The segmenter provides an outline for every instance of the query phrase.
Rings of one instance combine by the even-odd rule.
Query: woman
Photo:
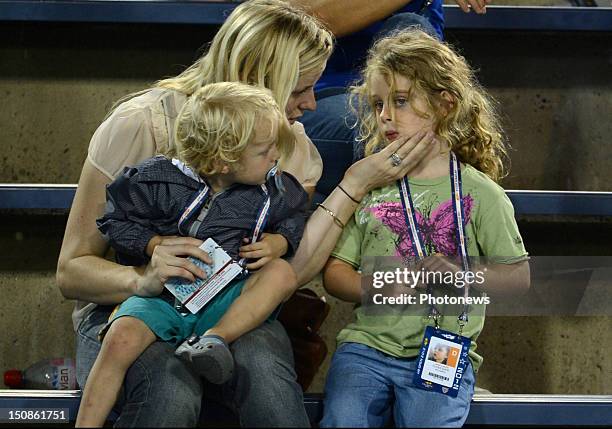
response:
[[[221,27],[206,54],[179,76],[164,80],[118,105],[93,136],[69,217],[58,263],[57,280],[63,296],[79,300],[73,316],[77,337],[78,382],[82,386],[99,351],[98,330],[106,321],[112,307],[133,295],[156,296],[162,291],[164,282],[171,276],[191,277],[203,275],[202,271],[183,257],[192,256],[206,261],[207,257],[198,247],[201,241],[188,237],[166,237],[155,249],[147,266],[123,266],[103,258],[109,247],[97,230],[95,221],[104,211],[105,187],[123,168],[159,153],[172,153],[174,143],[171,138],[174,118],[187,97],[205,84],[223,81],[240,81],[269,88],[285,112],[301,142],[300,151],[284,162],[284,170],[292,172],[311,193],[321,173],[320,158],[297,121],[304,111],[316,108],[312,88],[319,77],[332,50],[332,37],[316,20],[278,0],[252,0],[239,5]],[[232,346],[236,365],[235,378],[224,386],[223,396],[237,407],[241,423],[246,426],[305,426],[309,424],[303,405],[302,391],[296,382],[290,343],[281,325],[276,322],[266,324],[239,339]],[[201,380],[173,355],[173,348],[157,341],[146,349],[126,375],[117,426],[195,426],[198,421],[204,387]],[[345,191],[336,188],[310,220],[293,265],[302,284],[321,269],[342,230],[336,224],[345,222],[355,210],[356,203],[368,190],[405,174],[429,148],[428,142],[413,138],[400,148],[400,142],[350,169],[341,184]],[[260,258],[267,254],[265,240],[245,247],[251,257]],[[392,165],[388,158],[395,151],[403,159],[399,165]],[[170,399],[173,407],[165,406]]]

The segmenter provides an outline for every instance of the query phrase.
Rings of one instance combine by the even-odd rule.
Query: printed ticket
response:
[[[226,286],[238,275],[242,272],[242,267],[231,258],[213,239],[209,238],[200,247],[211,257],[213,264],[209,265],[196,258],[188,257],[192,262],[205,271],[207,275],[207,279],[196,278],[195,282],[190,282],[184,279],[176,277],[171,279],[165,283],[165,287],[193,314],[197,313],[203,307]]]

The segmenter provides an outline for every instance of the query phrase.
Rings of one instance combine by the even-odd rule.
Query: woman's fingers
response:
[[[431,132],[420,131],[409,137],[401,137],[396,140],[380,151],[379,155],[384,158],[383,162],[388,162],[390,168],[396,178],[400,178],[406,175],[411,170],[417,166],[421,161],[435,149],[435,145],[431,143],[435,142],[435,135]],[[401,160],[398,164],[393,164],[392,154],[396,154]]]
[[[202,278],[206,278],[206,274],[204,270],[200,268],[193,262],[184,256],[191,256],[211,265],[212,261],[206,252],[199,248],[191,245],[183,245],[177,244],[175,245],[161,245],[156,247],[153,255],[152,262],[157,271],[160,279],[166,279],[172,276],[169,271],[178,268],[183,270],[179,276],[187,279],[193,281],[195,280],[194,276]],[[187,271],[191,275],[186,275],[183,271]]]
[[[202,241],[191,237],[176,237],[172,238],[164,239],[160,245],[155,248],[159,252],[163,252],[167,254],[178,256],[191,256],[211,265],[212,261],[208,253],[203,250],[199,247],[202,243]]]

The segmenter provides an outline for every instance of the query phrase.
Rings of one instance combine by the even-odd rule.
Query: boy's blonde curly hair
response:
[[[282,159],[288,156],[294,149],[295,137],[286,118],[269,90],[237,82],[221,82],[207,85],[196,91],[187,101],[180,111],[175,124],[175,137],[179,159],[203,176],[219,173],[224,164],[233,169],[237,167],[237,163],[248,144],[253,141],[256,125],[262,121],[277,121],[277,130],[276,143]]]
[[[365,143],[365,154],[370,155],[387,143],[378,129],[375,106],[370,98],[372,77],[375,73],[383,76],[390,86],[390,94],[394,93],[396,88],[394,75],[400,75],[410,80],[409,100],[416,113],[428,118],[428,114],[415,108],[415,94],[421,96],[425,101],[429,111],[434,113],[434,132],[447,142],[461,161],[474,167],[498,182],[506,174],[504,163],[507,159],[506,146],[500,122],[495,109],[495,102],[480,85],[476,79],[473,71],[462,56],[458,55],[450,46],[417,29],[410,29],[401,31],[377,41],[369,51],[367,62],[362,74],[364,80],[360,85],[352,87],[352,100],[359,118],[359,141]],[[444,90],[453,98],[453,104],[445,103],[441,95]],[[441,103],[446,105],[446,110],[442,110]]]

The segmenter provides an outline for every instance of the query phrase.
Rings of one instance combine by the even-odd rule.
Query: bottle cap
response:
[[[4,373],[4,384],[9,387],[18,388],[23,386],[23,380],[22,371],[12,369],[14,370],[9,370]]]

